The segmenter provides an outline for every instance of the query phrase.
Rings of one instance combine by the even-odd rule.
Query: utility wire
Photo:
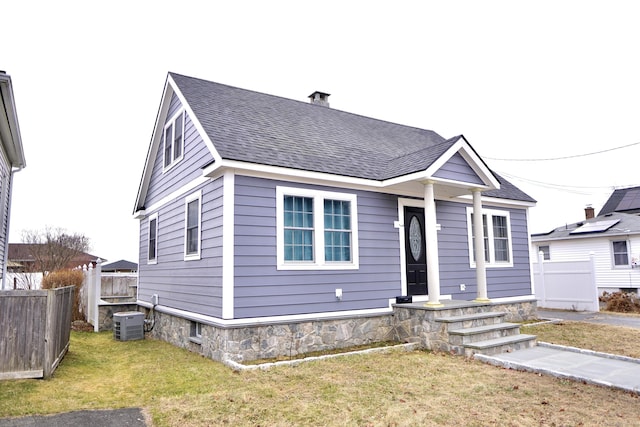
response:
[[[595,192],[602,193],[608,193],[617,187],[615,186],[577,186],[558,184],[551,183],[534,180],[513,175],[505,172],[496,171],[501,175],[511,179],[527,182],[533,185],[573,194],[584,195],[590,195]]]
[[[569,159],[589,156],[604,153],[621,149],[626,148],[640,144],[640,142],[636,142],[622,146],[612,148],[589,153],[580,154],[568,156],[551,158],[525,159],[515,159],[495,158],[491,157],[483,156],[484,159],[487,159],[499,161],[519,161],[524,162],[547,161],[564,160]]]

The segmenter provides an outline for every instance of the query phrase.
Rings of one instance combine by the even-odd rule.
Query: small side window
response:
[[[193,321],[191,322],[190,333],[190,340],[195,343],[200,344],[202,343],[202,323]]]
[[[149,218],[148,227],[148,264],[155,264],[157,261],[157,244],[158,222],[158,217],[156,213]]]

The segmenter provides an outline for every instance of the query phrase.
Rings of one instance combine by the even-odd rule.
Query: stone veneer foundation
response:
[[[190,320],[156,310],[153,314],[155,320],[150,336],[221,362],[228,360],[241,363],[256,360],[283,357],[294,357],[310,352],[341,348],[386,341],[413,342],[426,349],[448,351],[448,343],[434,318],[459,315],[474,312],[500,311],[508,313],[504,318],[508,321],[520,321],[534,318],[536,313],[536,300],[507,303],[480,303],[443,301],[444,307],[438,308],[425,307],[422,303],[393,305],[393,313],[374,316],[359,316],[291,322],[231,326],[201,323],[201,337],[195,337],[193,332],[194,322]]]

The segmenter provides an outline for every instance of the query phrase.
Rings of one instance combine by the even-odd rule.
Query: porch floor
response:
[[[392,304],[395,306],[428,311],[439,311],[463,308],[480,307],[491,306],[496,304],[489,302],[480,302],[460,300],[442,300],[439,302],[443,305],[440,307],[436,307],[428,306],[426,301],[415,302],[409,303],[404,303]]]

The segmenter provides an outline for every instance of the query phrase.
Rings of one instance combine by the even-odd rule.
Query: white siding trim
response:
[[[358,210],[357,205],[357,195],[352,193],[322,191],[303,188],[276,186],[277,267],[278,270],[359,270]],[[284,195],[309,197],[314,199],[314,261],[304,262],[285,262],[284,257]],[[324,224],[323,205],[322,201],[327,199],[346,201],[350,202],[351,208],[351,254],[352,260],[348,262],[325,261],[324,248]]]
[[[153,212],[158,210],[164,206],[182,197],[187,193],[192,191],[199,186],[209,181],[211,179],[203,176],[195,179],[161,199],[152,205],[142,211],[139,211],[134,214],[135,219],[143,219],[147,212]]]
[[[158,258],[158,235],[159,225],[158,216],[158,212],[154,213],[155,214],[150,215],[147,221],[147,265],[157,264]],[[154,219],[156,220],[155,233],[156,238],[155,239],[155,258],[151,259],[149,258],[151,225],[151,223]]]
[[[405,296],[407,295],[406,266],[405,239],[404,225],[404,207],[415,207],[424,208],[425,206],[424,199],[414,199],[398,198],[398,218],[397,227],[399,231],[400,255],[401,290],[401,295]],[[418,301],[420,296],[414,296],[414,300]],[[430,233],[426,233],[426,238],[430,238]],[[427,299],[425,295],[425,302]]]
[[[216,317],[204,315],[187,311],[159,305],[154,306],[154,310],[179,317],[189,320],[215,326],[237,326],[276,323],[292,322],[316,320],[340,318],[348,318],[356,316],[362,317],[369,316],[386,315],[393,312],[391,305],[391,299],[389,307],[374,309],[354,310],[342,311],[327,313],[313,313],[296,315],[276,316],[261,317],[242,319],[221,319]],[[150,309],[152,306],[149,302],[138,300],[136,304]]]
[[[482,215],[487,215],[487,224],[489,252],[489,260],[486,261],[486,268],[508,268],[513,267],[513,238],[511,226],[510,212],[496,209],[492,209],[482,208]],[[495,261],[495,253],[492,223],[491,218],[493,216],[499,216],[506,217],[507,225],[508,241],[509,261],[505,262]],[[476,264],[474,260],[474,253],[471,214],[474,212],[472,207],[466,207],[468,241],[470,268],[476,268]]]
[[[234,315],[234,275],[235,237],[234,233],[235,219],[235,174],[231,171],[226,171],[223,177],[223,234],[222,285],[222,317],[225,319],[233,319]]]
[[[199,190],[185,198],[184,207],[184,228],[183,226],[184,234],[184,261],[199,260],[201,257],[201,253],[202,241],[201,237],[202,233],[202,190]],[[187,249],[188,243],[187,239],[188,211],[188,205],[194,201],[198,201],[198,232],[197,239],[198,247],[196,253],[188,254]]]

